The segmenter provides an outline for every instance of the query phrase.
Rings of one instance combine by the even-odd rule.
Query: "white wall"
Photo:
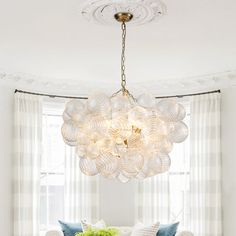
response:
[[[13,137],[12,133],[13,129],[12,130],[13,118],[13,90],[7,87],[1,85],[0,88],[0,223],[1,235],[9,236],[11,235],[12,227],[11,200],[12,202],[11,193],[11,188],[12,184],[11,180],[12,172],[12,157]]]
[[[223,169],[222,167],[223,191],[223,216],[224,222],[223,220],[224,234],[226,236],[234,236],[236,231],[236,225],[235,221],[236,217],[236,88],[232,88],[228,89],[222,90],[222,117],[221,115],[222,123],[222,161]]]

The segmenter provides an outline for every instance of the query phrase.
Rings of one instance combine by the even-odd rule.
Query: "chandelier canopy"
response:
[[[62,126],[62,135],[66,144],[76,147],[76,152],[79,159],[80,157],[80,168],[83,173],[90,176],[100,174],[105,177],[118,179],[122,182],[128,182],[131,178],[142,179],[149,177],[168,171],[170,167],[171,161],[169,155],[173,147],[173,143],[181,143],[188,137],[188,129],[186,125],[183,121],[186,115],[185,108],[174,99],[167,99],[157,100],[151,95],[147,93],[141,95],[136,98],[126,89],[125,60],[126,22],[132,20],[133,14],[126,12],[121,12],[114,15],[116,20],[121,23],[122,31],[121,75],[121,89],[115,93],[110,97],[102,93],[91,95],[85,103],[79,100],[73,100],[67,103],[63,116],[64,122]]]

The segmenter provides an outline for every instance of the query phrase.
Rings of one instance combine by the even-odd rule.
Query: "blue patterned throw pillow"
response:
[[[58,223],[59,221],[62,230],[64,234],[64,236],[75,236],[75,233],[80,232],[82,232],[82,228],[81,223],[67,223],[59,220]]]
[[[157,236],[175,236],[175,234],[176,234],[179,223],[179,222],[172,224],[160,225],[160,227],[158,231]]]

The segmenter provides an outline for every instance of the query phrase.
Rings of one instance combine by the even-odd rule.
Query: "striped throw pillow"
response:
[[[137,223],[134,227],[132,231],[132,232],[131,236],[156,236],[157,233],[159,229],[160,224],[161,223],[157,222],[153,224],[148,226],[144,225],[141,223]]]

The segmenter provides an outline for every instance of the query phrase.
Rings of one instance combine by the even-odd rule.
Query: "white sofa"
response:
[[[130,235],[132,231],[132,227],[115,227],[120,231],[120,235],[123,236],[130,236]],[[47,231],[45,235],[46,236],[64,236],[62,231],[58,230],[54,230],[56,229],[48,231]],[[193,233],[192,233],[188,231],[180,231],[178,232],[177,232],[176,236],[194,236]]]

